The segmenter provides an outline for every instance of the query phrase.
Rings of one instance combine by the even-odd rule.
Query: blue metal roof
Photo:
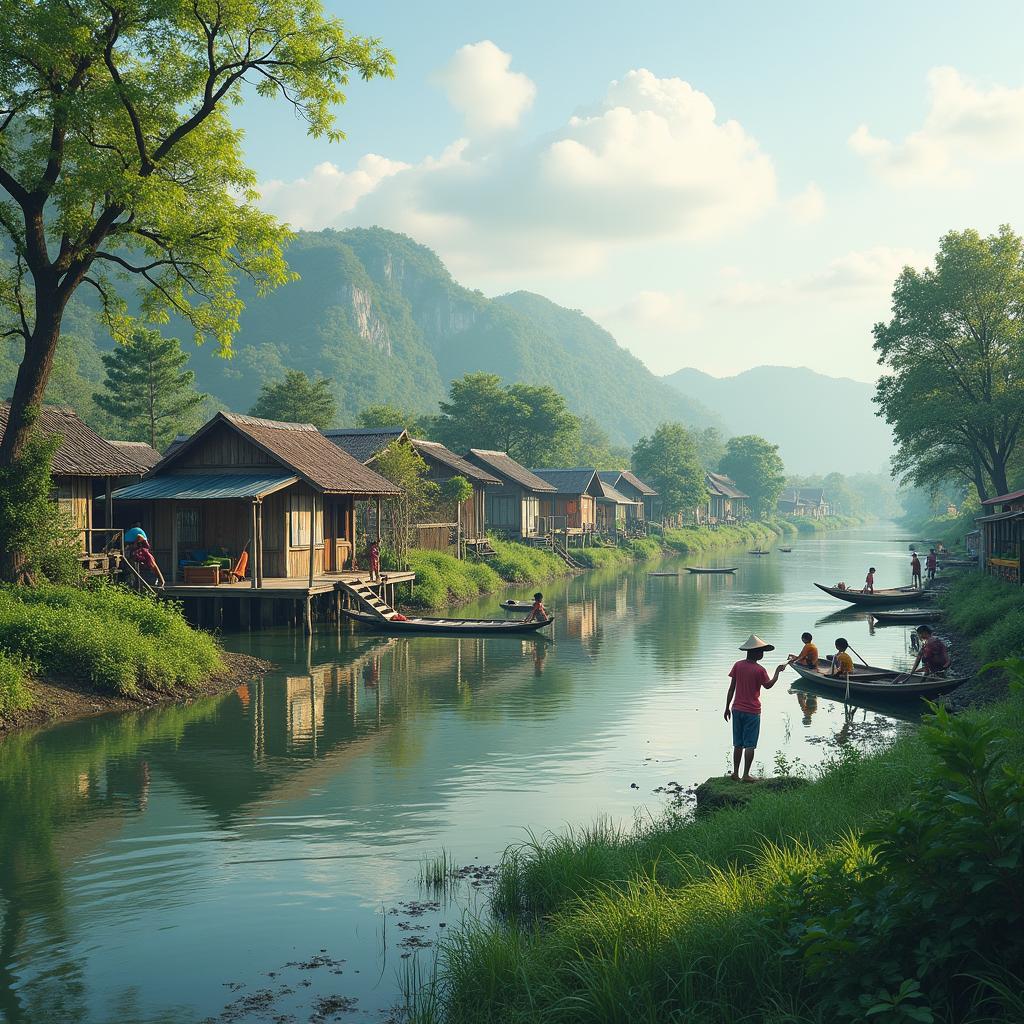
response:
[[[279,490],[298,480],[298,476],[278,473],[238,474],[221,473],[217,474],[192,474],[186,475],[160,474],[137,483],[114,491],[113,498],[119,500],[166,499],[187,500],[239,499],[260,497]]]

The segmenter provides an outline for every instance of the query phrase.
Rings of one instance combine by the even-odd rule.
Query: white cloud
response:
[[[512,57],[489,40],[460,47],[445,68],[435,74],[435,80],[445,91],[450,103],[465,119],[467,129],[471,134],[484,133],[514,128],[533,102],[536,92],[535,83],[523,73],[510,71]]]
[[[1024,156],[1024,87],[1015,89],[999,85],[984,89],[971,82],[953,67],[937,67],[928,73],[930,106],[922,127],[898,142],[875,136],[866,124],[861,124],[848,139],[849,147],[865,160],[870,168],[884,180],[897,185],[932,183],[943,185],[965,184],[971,181],[973,170],[978,164],[1019,160]]]
[[[670,291],[642,290],[625,302],[613,307],[601,309],[594,313],[594,319],[603,324],[608,324],[627,329],[651,331],[683,331],[692,329],[699,322],[699,318],[690,300],[681,290]]]
[[[803,191],[790,198],[786,205],[795,222],[800,225],[808,225],[819,221],[825,216],[826,204],[824,193],[815,182],[810,182]]]

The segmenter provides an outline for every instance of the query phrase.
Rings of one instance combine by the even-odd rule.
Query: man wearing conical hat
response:
[[[752,633],[749,639],[739,649],[747,653],[745,659],[736,662],[729,673],[730,682],[724,715],[726,721],[732,721],[734,770],[730,778],[745,782],[753,782],[750,773],[759,736],[761,708],[759,696],[761,688],[770,689],[788,665],[779,664],[771,678],[760,663],[766,652],[775,648]],[[744,774],[740,776],[741,760]]]

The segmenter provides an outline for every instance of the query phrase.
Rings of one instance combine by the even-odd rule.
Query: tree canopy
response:
[[[665,514],[692,513],[706,498],[705,474],[693,435],[682,424],[666,423],[659,426],[652,435],[640,439],[634,447],[632,455],[632,468],[637,475],[657,491]]]
[[[774,514],[777,501],[785,485],[785,468],[777,447],[758,435],[743,435],[730,438],[726,444],[726,450],[719,463],[719,471],[733,479],[739,488],[749,496],[752,513],[757,519]]]
[[[332,425],[336,410],[336,404],[327,380],[323,378],[312,380],[302,371],[287,371],[282,381],[264,383],[257,401],[249,412],[254,416],[287,422],[310,423],[322,430]]]
[[[982,499],[1009,491],[1009,472],[1024,424],[1024,242],[1005,224],[997,233],[983,239],[977,231],[950,232],[941,239],[934,267],[920,272],[906,266],[894,285],[891,320],[874,326],[874,346],[886,371],[877,384],[876,399],[882,416],[893,426],[897,445],[893,468],[903,481],[932,489],[945,481],[962,480],[973,485]]]

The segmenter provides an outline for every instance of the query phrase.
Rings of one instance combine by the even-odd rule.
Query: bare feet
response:
[[[748,775],[744,775],[740,781],[747,783],[755,783],[759,781],[757,778]]]

